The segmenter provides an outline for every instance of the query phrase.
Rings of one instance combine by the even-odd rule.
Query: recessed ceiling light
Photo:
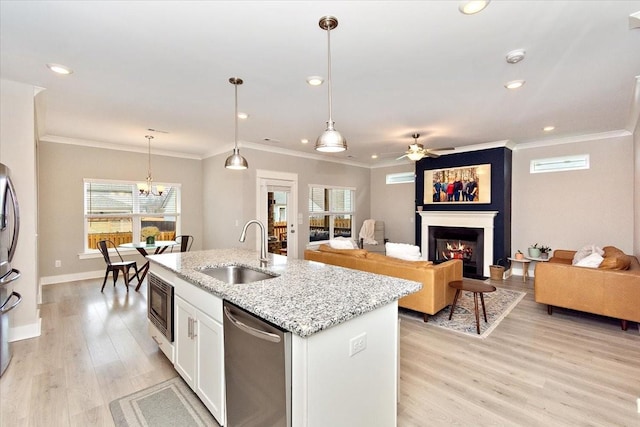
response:
[[[246,119],[250,116],[246,113],[242,112],[238,112],[237,115],[239,119]]]
[[[306,80],[309,85],[316,86],[323,84],[324,80],[321,76],[308,76]]]
[[[478,13],[487,7],[491,0],[473,0],[471,1],[464,1],[460,2],[459,7],[459,11],[464,14],[469,15]]]
[[[378,155],[376,154],[372,154],[371,157],[373,159],[377,159],[378,157]]]
[[[68,75],[73,73],[73,70],[68,67],[64,66],[64,65],[52,63],[49,63],[45,65],[52,71],[58,74],[64,75]]]
[[[553,131],[555,128],[555,126],[545,126],[543,129],[543,131],[548,132]]]
[[[521,87],[525,84],[525,81],[523,80],[512,80],[514,81],[510,81],[505,84],[504,87],[511,90],[513,89],[517,89]]]
[[[308,139],[304,138],[302,140],[301,138],[301,142],[302,144],[306,144],[310,141]]]
[[[506,55],[506,59],[507,63],[514,64],[519,62],[523,60],[525,56],[525,51],[521,49],[511,51]]]

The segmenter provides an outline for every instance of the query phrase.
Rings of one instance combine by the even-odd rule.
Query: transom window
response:
[[[309,241],[314,243],[326,241],[336,237],[346,237],[350,238],[353,234],[353,229],[355,214],[355,188],[318,186],[312,185],[309,188]]]
[[[97,242],[101,240],[111,240],[117,245],[145,240],[141,237],[142,229],[146,227],[157,227],[157,240],[173,240],[176,235],[176,231],[180,229],[180,184],[164,184],[164,190],[161,196],[140,194],[136,182],[84,179],[84,218],[85,252],[97,249]]]

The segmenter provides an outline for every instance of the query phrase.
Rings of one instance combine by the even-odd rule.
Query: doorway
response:
[[[294,258],[298,258],[297,226],[299,222],[297,204],[297,174],[269,171],[257,170],[257,208],[258,218],[265,224],[269,240],[268,247],[269,252]]]

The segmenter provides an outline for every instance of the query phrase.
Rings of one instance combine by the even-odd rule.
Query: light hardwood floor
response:
[[[495,285],[526,291],[527,295],[487,339],[474,339],[415,322],[401,321],[401,376],[398,426],[482,425],[559,426],[587,425],[604,426],[640,426],[640,415],[636,410],[636,398],[640,397],[640,335],[637,324],[631,323],[628,331],[622,331],[615,320],[558,309],[549,317],[544,306],[534,303],[532,280],[524,284],[518,276]],[[146,284],[137,292],[126,293],[120,281],[115,289],[109,285],[100,293],[100,279],[45,286],[41,311],[43,331],[40,337],[13,343],[14,358],[0,381],[0,426],[113,426],[108,404],[115,399],[173,377],[177,373],[146,333]]]

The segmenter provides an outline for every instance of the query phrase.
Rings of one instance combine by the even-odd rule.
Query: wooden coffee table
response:
[[[478,295],[479,293],[485,322],[487,322],[487,320],[483,293],[496,291],[496,287],[479,282],[476,282],[461,280],[449,282],[449,286],[456,289],[456,292],[449,316],[450,321],[461,291],[466,291],[473,292],[474,298],[474,304],[477,333],[480,334],[479,318]]]

